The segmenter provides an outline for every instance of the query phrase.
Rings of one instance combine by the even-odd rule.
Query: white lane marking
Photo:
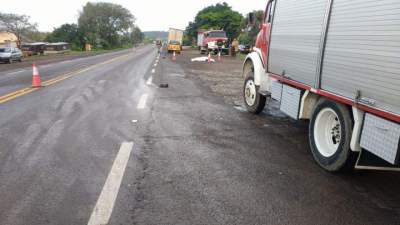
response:
[[[120,188],[125,170],[133,147],[133,142],[123,142],[115,159],[104,186],[95,206],[87,225],[93,225],[108,224],[110,219],[117,196]]]
[[[137,109],[144,109],[146,107],[146,103],[148,96],[148,94],[143,94],[141,97],[137,106]]]
[[[157,63],[156,64],[155,62],[154,67],[157,67]]]
[[[154,77],[150,76],[147,81],[146,83],[147,85],[151,85],[152,83],[153,78]]]
[[[152,69],[151,72],[152,73],[154,74],[155,73],[155,69]]]
[[[20,73],[27,71],[28,70],[20,70],[18,71],[13,72],[9,73],[8,74],[10,75]]]

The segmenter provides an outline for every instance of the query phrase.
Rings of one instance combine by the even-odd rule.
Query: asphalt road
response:
[[[0,105],[0,224],[11,225],[67,224],[118,224],[350,224],[400,224],[400,179],[397,173],[367,172],[333,175],[322,171],[312,160],[307,144],[306,124],[290,122],[264,115],[257,117],[236,109],[224,101],[223,97],[214,93],[197,77],[202,74],[191,74],[181,60],[189,61],[180,56],[177,62],[157,57],[157,50],[149,45],[142,48],[48,65],[44,68],[39,67],[43,80],[55,79],[54,83],[35,91],[8,100]],[[13,71],[0,72],[0,96],[29,86],[32,73],[28,70],[23,72]],[[157,88],[159,83],[169,83],[168,89]],[[56,81],[62,74],[73,74],[68,78]]]
[[[39,61],[37,64],[42,79],[46,80],[83,68],[102,62],[106,61],[114,57],[125,54],[133,50],[125,50],[123,51],[115,52],[88,57],[77,58],[66,60],[53,62],[49,61]],[[30,85],[32,80],[32,67],[30,64],[27,68],[25,63],[15,63],[11,65],[17,69],[9,69],[7,64],[0,64],[0,95],[5,94],[13,90],[16,90]]]

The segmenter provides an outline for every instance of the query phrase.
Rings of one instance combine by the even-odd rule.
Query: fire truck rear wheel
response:
[[[266,97],[260,94],[259,91],[259,86],[256,85],[254,81],[254,72],[250,71],[247,75],[244,84],[243,92],[244,102],[246,107],[248,111],[254,114],[258,114],[262,112],[265,106],[266,102]]]
[[[324,169],[331,172],[346,171],[353,169],[357,155],[350,149],[350,144],[353,124],[349,109],[345,106],[329,100],[321,99],[316,106],[313,112],[309,126],[309,140],[312,153],[318,164]]]

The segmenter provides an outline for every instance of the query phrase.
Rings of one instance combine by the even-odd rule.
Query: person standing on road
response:
[[[231,54],[234,58],[236,55],[236,50],[238,49],[239,45],[239,43],[237,39],[235,38],[232,42],[231,50]]]

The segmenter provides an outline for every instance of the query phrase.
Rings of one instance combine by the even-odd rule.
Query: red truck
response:
[[[201,54],[205,54],[210,52],[216,54],[220,52],[223,54],[228,54],[229,52],[229,45],[227,36],[225,31],[221,30],[210,30],[212,31],[201,32],[200,31],[198,35],[198,39],[200,46],[200,50]]]
[[[400,60],[400,35],[398,31],[400,26],[395,15],[400,15],[400,1],[389,0],[371,1],[323,0],[268,0],[263,22],[253,52],[246,57],[243,68],[244,85],[243,91],[244,101],[248,111],[257,114],[262,112],[266,104],[279,104],[280,110],[295,120],[309,120],[309,145],[314,159],[323,169],[333,172],[348,169],[382,169],[399,170],[400,160]],[[249,14],[249,24],[254,24],[254,14]]]

